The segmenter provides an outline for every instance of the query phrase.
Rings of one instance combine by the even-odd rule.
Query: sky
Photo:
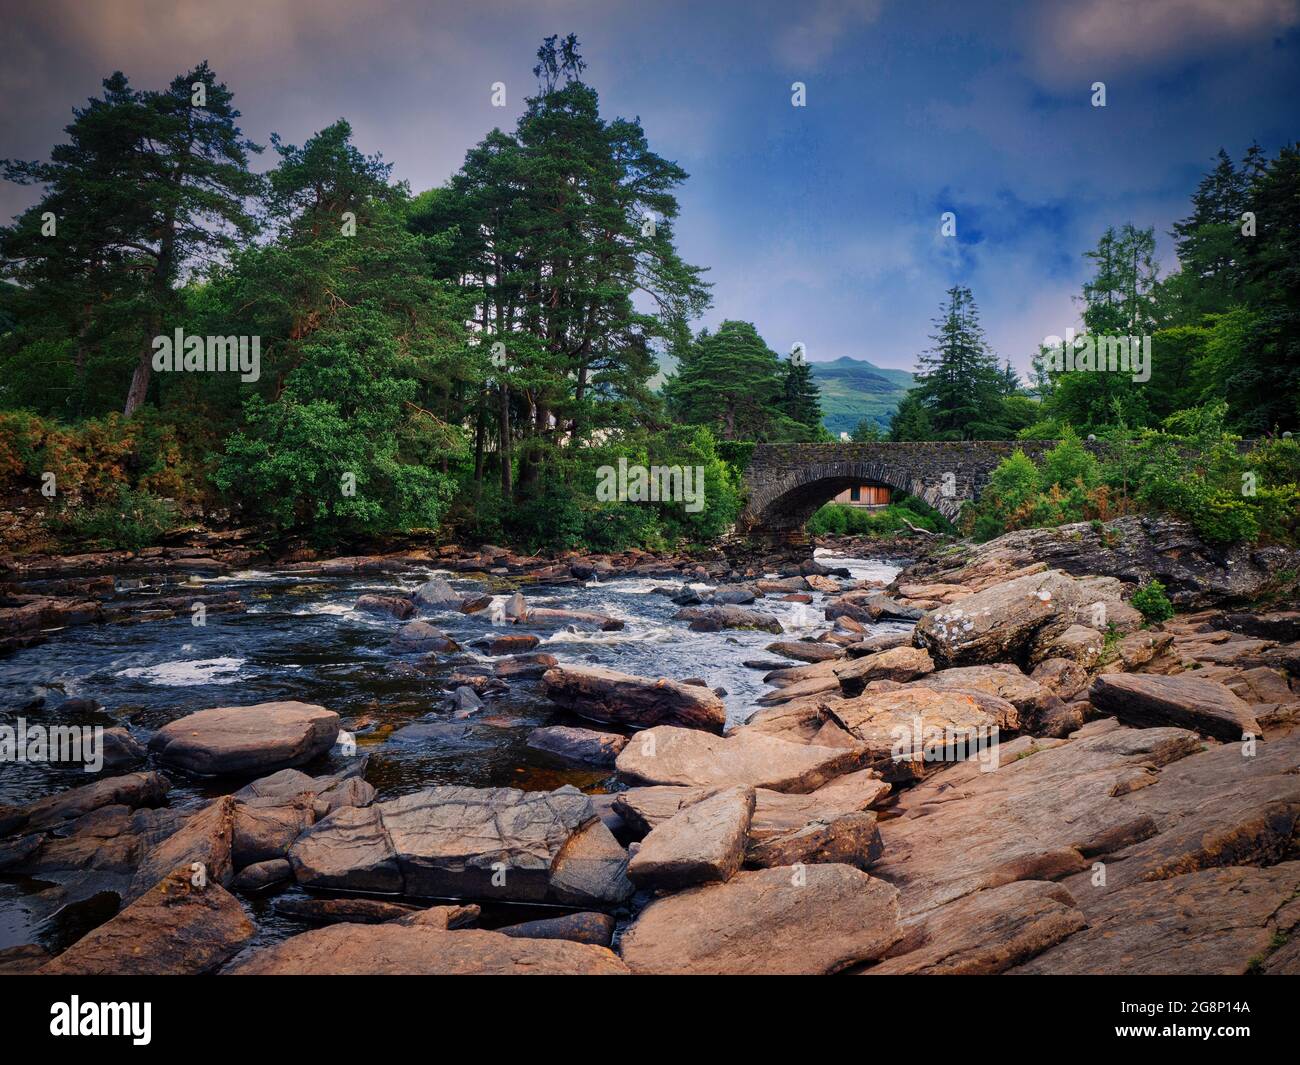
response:
[[[1087,251],[1108,225],[1155,226],[1163,272],[1177,266],[1168,232],[1221,146],[1237,159],[1256,140],[1270,153],[1300,138],[1300,0],[1041,0],[1035,3],[868,0],[657,2],[650,0],[370,0],[112,0],[0,0],[0,22],[7,36],[0,72],[0,157],[45,158],[72,114],[118,68],[139,88],[158,88],[205,58],[234,93],[245,134],[266,145],[273,131],[295,144],[342,116],[351,122],[360,149],[381,154],[416,192],[443,183],[491,127],[512,128],[536,82],[530,71],[543,36],[576,32],[605,116],[640,117],[652,148],[691,175],[679,191],[678,245],[686,260],[708,268],[714,306],[697,325],[747,319],[779,353],[801,342],[813,362],[847,356],[911,370],[949,286],[971,287],[993,350],[1024,372],[1040,340],[1077,324]],[[0,184],[0,217],[10,217],[35,200],[33,189]],[[491,106],[495,82],[506,84],[506,107]],[[956,237],[940,233],[945,211],[956,215]],[[1095,82],[1105,83],[1106,107],[1092,106]],[[805,85],[806,107],[792,106],[794,82]]]

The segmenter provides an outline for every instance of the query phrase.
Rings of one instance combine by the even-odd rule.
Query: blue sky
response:
[[[0,71],[0,156],[41,157],[56,141],[73,105],[96,92],[103,76],[120,67],[141,87],[157,86],[205,57],[235,92],[246,133],[264,144],[273,130],[295,144],[341,115],[351,120],[363,150],[381,151],[416,191],[442,182],[493,125],[510,128],[533,86],[533,53],[544,34],[577,32],[606,115],[640,116],[652,146],[692,174],[679,194],[678,244],[688,260],[709,268],[715,303],[702,325],[733,317],[752,321],[779,352],[802,340],[813,361],[846,355],[910,369],[948,285],[971,286],[994,349],[1023,370],[1039,339],[1075,324],[1087,250],[1109,224],[1155,225],[1162,268],[1175,265],[1168,230],[1221,145],[1237,158],[1254,139],[1270,152],[1300,137],[1300,0],[1045,0],[1035,4],[817,0],[796,4],[562,0],[444,2],[116,0],[103,6],[58,0],[22,5],[6,1],[7,57]],[[0,188],[0,214],[11,215],[30,201],[31,190]],[[940,236],[940,214],[957,214],[957,239]],[[507,108],[491,107],[490,86],[507,84]],[[791,107],[792,82],[806,83],[807,107]],[[1106,83],[1107,107],[1089,104],[1094,81]]]

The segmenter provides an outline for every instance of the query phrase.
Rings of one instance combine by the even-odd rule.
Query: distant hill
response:
[[[808,362],[822,395],[823,424],[836,437],[842,432],[852,432],[863,417],[872,420],[883,430],[888,428],[889,420],[902,397],[916,382],[908,371],[878,367],[869,362],[844,356],[830,362]]]

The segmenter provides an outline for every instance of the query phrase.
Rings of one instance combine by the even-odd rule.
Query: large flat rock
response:
[[[740,785],[786,792],[810,792],[840,774],[859,767],[861,756],[856,749],[832,748],[790,742],[742,728],[726,738],[693,730],[661,726],[638,733],[619,755],[616,762],[619,778],[630,784],[717,787]]]
[[[515,901],[550,902],[605,908],[620,903],[632,890],[625,876],[627,855],[601,823],[589,798],[568,785],[553,792],[525,792],[514,789],[440,786],[367,807],[339,809],[304,832],[288,853],[298,881],[309,887],[382,892],[428,897],[501,899]]]
[[[1292,861],[1265,868],[1238,866],[1204,870],[1166,880],[1133,884],[1107,895],[1104,908],[1089,913],[1088,927],[1011,971],[1018,974],[1111,974],[1119,972],[1132,975],[1240,975],[1252,971],[1300,926],[1300,862]]]
[[[321,706],[293,701],[216,708],[194,712],[163,727],[152,737],[149,746],[163,764],[199,774],[256,776],[307,763],[329,750],[339,733],[339,716]]]
[[[468,929],[450,931],[428,926],[391,924],[368,925],[338,924],[296,936],[256,953],[226,971],[232,975],[627,975],[627,967],[606,948],[557,939],[518,938],[494,932]]]
[[[1188,728],[1218,739],[1230,741],[1240,740],[1246,732],[1258,737],[1262,731],[1248,704],[1221,683],[1183,674],[1171,675],[1113,673],[1097,677],[1089,692],[1089,699],[1098,710],[1113,715],[1126,724],[1142,727],[1166,725]]]
[[[624,935],[620,945],[624,961],[635,973],[705,975],[825,974],[835,972],[859,962],[880,958],[900,936],[897,892],[889,885],[847,865],[825,864],[743,871],[724,884],[703,885],[650,903]]]
[[[580,666],[564,664],[549,669],[542,678],[546,693],[553,702],[587,718],[645,728],[662,724],[720,732],[726,723],[726,710],[721,698],[707,688],[662,678],[654,679],[640,677],[597,666]]]
[[[197,888],[188,866],[182,866],[162,878],[120,913],[82,938],[39,970],[46,975],[109,976],[140,975],[196,975],[214,972],[252,939],[256,930],[237,900],[214,881]]]

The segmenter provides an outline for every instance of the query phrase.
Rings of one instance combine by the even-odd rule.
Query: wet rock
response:
[[[856,811],[844,813],[830,813],[807,822],[799,828],[773,834],[749,844],[744,862],[749,867],[772,867],[802,864],[844,864],[865,870],[880,857],[883,849],[875,813]]]
[[[156,882],[116,916],[86,935],[40,969],[42,975],[106,976],[143,975],[194,975],[214,972],[252,939],[256,931],[237,900],[212,880],[203,887],[195,886],[189,867],[184,865]]]
[[[708,689],[666,679],[653,680],[622,673],[602,667],[564,664],[548,670],[543,678],[547,696],[554,702],[582,716],[597,720],[646,727],[663,723],[720,732],[725,725],[726,713],[722,700]]]
[[[919,945],[903,954],[888,959],[865,970],[866,975],[996,975],[1030,959],[1086,927],[1087,922],[1069,892],[1057,884],[1032,880],[1006,884],[975,892],[927,915],[908,929],[907,939],[920,939]]]
[[[836,972],[856,963],[880,958],[901,935],[898,917],[898,893],[894,887],[848,866],[827,864],[799,868],[784,867],[739,873],[726,883],[701,886],[650,903],[624,935],[621,944],[623,960],[635,973],[701,975],[820,974]]]
[[[538,646],[540,641],[539,637],[533,634],[509,634],[495,637],[486,644],[486,650],[489,655],[511,655],[531,651]]]
[[[516,591],[506,603],[503,609],[504,617],[518,621],[528,618],[528,608],[524,597],[521,592]]]
[[[454,690],[451,697],[451,706],[457,717],[467,716],[483,709],[485,704],[473,689],[469,686],[461,685]]]
[[[1089,910],[1087,927],[1011,971],[1018,974],[1110,974],[1119,971],[1140,975],[1240,975],[1248,972],[1300,923],[1295,897],[1300,887],[1300,862],[1292,861],[1266,868],[1236,867],[1204,870],[1166,880],[1138,883],[1107,894],[1103,905]]]
[[[706,606],[682,609],[674,616],[674,620],[684,620],[689,622],[689,628],[693,631],[715,632],[726,629],[759,630],[779,634],[784,631],[778,619],[770,614],[737,606]]]
[[[397,652],[424,653],[451,653],[461,650],[460,646],[448,635],[427,622],[417,620],[408,622],[402,626],[394,636],[390,646]]]
[[[6,834],[18,832],[40,832],[80,817],[104,806],[121,805],[131,808],[161,805],[165,800],[171,784],[161,774],[154,772],[139,772],[108,778],[42,799],[26,807],[0,807],[0,831]]]
[[[874,623],[882,621],[915,621],[923,615],[921,610],[899,603],[878,590],[865,593],[849,593],[826,604],[825,613],[827,620],[834,620],[841,617],[848,617],[863,623]]]
[[[396,918],[393,923],[404,926],[428,927],[443,930],[452,930],[469,927],[476,923],[482,910],[478,905],[467,904],[465,905],[446,905],[430,907]]]
[[[458,609],[465,614],[477,613],[489,608],[492,604],[492,595],[484,593],[471,593],[464,597]]]
[[[554,918],[536,920],[497,929],[500,934],[516,938],[555,940],[564,940],[607,948],[611,944],[616,920],[608,914],[588,911]]]
[[[495,663],[494,670],[496,677],[507,680],[539,679],[550,669],[558,665],[558,659],[549,653],[534,652],[527,654],[517,654],[500,660]]]
[[[327,752],[334,743],[339,731],[339,715],[316,705],[292,701],[215,708],[194,712],[161,728],[148,745],[162,763],[201,775],[260,775],[276,769],[304,764]]]
[[[309,795],[286,802],[272,799],[257,799],[236,805],[232,841],[231,858],[237,870],[249,865],[287,857],[290,848],[300,835],[315,822],[313,797]]]
[[[617,755],[628,742],[627,737],[612,733],[603,733],[588,729],[565,726],[553,726],[534,729],[528,734],[527,745],[531,748],[543,751],[574,763],[613,768]]]
[[[597,818],[583,826],[564,843],[552,866],[548,898],[559,904],[587,908],[619,908],[633,895],[633,886],[627,876],[628,854],[601,819]]]
[[[322,899],[283,899],[275,905],[276,914],[297,920],[327,924],[343,923],[376,924],[392,921],[421,912],[420,907],[377,899],[347,898],[336,898]]]
[[[755,602],[759,595],[753,588],[744,586],[724,586],[716,589],[708,595],[708,602],[718,606],[744,606]],[[693,600],[686,598],[683,594],[682,601],[674,600],[679,605],[699,605],[702,601],[697,595]]]
[[[255,799],[270,800],[281,803],[304,798],[311,801],[317,816],[322,816],[342,806],[365,806],[374,801],[375,789],[361,777],[368,761],[362,757],[347,769],[339,773],[313,777],[295,769],[285,769],[253,781],[232,795],[238,801],[246,803]]]
[[[416,606],[410,599],[394,596],[367,594],[359,597],[353,608],[359,611],[385,616],[390,616],[400,620],[404,620],[413,617],[416,612]]]
[[[1240,740],[1245,732],[1260,736],[1261,728],[1247,704],[1221,684],[1186,675],[1166,676],[1143,674],[1103,674],[1094,681],[1089,693],[1090,701],[1103,713],[1112,714],[1123,723],[1143,727],[1166,725],[1185,727],[1222,740]]]
[[[362,808],[342,807],[320,821],[298,839],[288,853],[296,881],[305,885],[325,888],[395,894],[403,893],[404,882],[393,845],[383,826],[378,805]]]
[[[755,582],[756,589],[764,593],[799,592],[806,591],[811,587],[803,576],[794,576],[780,579],[760,579]]]
[[[727,881],[738,871],[744,858],[748,831],[755,805],[755,789],[743,786],[723,789],[684,808],[648,833],[629,863],[627,876],[639,887],[668,891],[678,890],[699,883]]]
[[[820,662],[844,657],[844,649],[833,644],[810,641],[777,641],[767,646],[765,650],[771,653],[810,663]]]
[[[454,590],[446,580],[441,578],[433,578],[419,587],[413,595],[414,602],[422,609],[433,611],[459,611],[463,603],[463,596]]]
[[[101,743],[102,759],[102,771],[115,773],[139,764],[147,758],[147,748],[124,727],[112,727],[104,730]]]
[[[246,894],[257,894],[277,885],[292,880],[293,876],[291,864],[287,859],[273,859],[246,866],[236,875],[231,884],[231,890]]]
[[[744,785],[776,791],[806,792],[815,790],[834,777],[859,767],[861,755],[857,750],[823,747],[789,742],[745,728],[725,738],[695,730],[660,726],[638,733],[619,755],[615,764],[620,779],[632,785],[669,785],[691,787],[724,787]]]
[[[615,954],[604,948],[561,940],[517,938],[493,932],[472,929],[453,931],[421,926],[336,924],[299,935],[262,950],[227,970],[234,975],[626,975],[627,969]]]
[[[50,960],[50,954],[45,948],[36,944],[24,944],[0,949],[0,975],[7,976],[34,974]]]
[[[623,620],[607,615],[595,612],[545,608],[533,608],[528,610],[526,617],[518,622],[529,626],[551,629],[571,627],[578,631],[621,631],[625,625]]]
[[[844,695],[852,696],[860,694],[868,682],[875,680],[891,680],[903,683],[933,672],[935,667],[930,655],[923,649],[912,647],[898,647],[861,658],[835,668],[834,674]]]
[[[877,634],[846,645],[846,655],[850,658],[860,658],[897,648],[911,645],[912,635],[910,631]]]

